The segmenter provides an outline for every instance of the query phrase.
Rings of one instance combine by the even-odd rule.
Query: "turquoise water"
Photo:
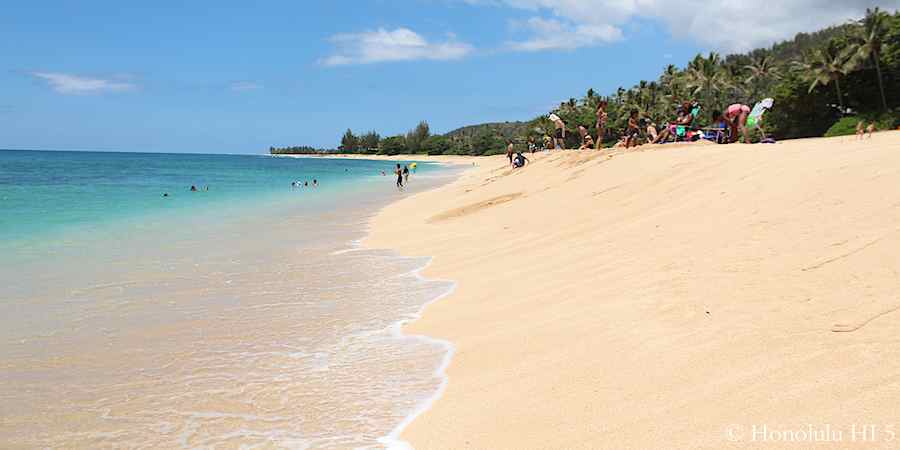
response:
[[[0,402],[0,441],[12,448],[294,448],[331,449],[400,447],[399,428],[427,407],[446,381],[442,370],[451,354],[450,343],[401,333],[401,324],[416,318],[425,305],[453,290],[453,282],[425,279],[417,274],[429,260],[426,255],[401,256],[389,250],[360,247],[371,216],[394,201],[453,180],[458,171],[420,162],[407,190],[399,193],[390,174],[394,162],[252,156],[0,151]],[[291,182],[315,180],[320,187],[292,188]]]
[[[120,221],[133,221],[128,226],[140,226],[142,222],[167,217],[177,220],[203,213],[237,213],[248,205],[274,205],[287,201],[315,208],[356,192],[364,191],[367,184],[379,181],[389,183],[380,171],[392,172],[395,163],[383,161],[277,157],[265,155],[219,155],[80,152],[7,151],[0,151],[0,234],[0,249],[25,248],[36,238],[46,238],[55,234],[82,230],[93,231],[96,227]],[[318,182],[319,188],[292,188],[291,182],[297,181]],[[416,171],[427,173],[435,169],[433,165],[419,163]],[[200,192],[191,192],[191,186],[196,186]]]

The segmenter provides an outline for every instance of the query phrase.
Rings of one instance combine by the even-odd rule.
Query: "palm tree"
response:
[[[849,72],[849,64],[852,57],[851,49],[847,48],[841,49],[835,41],[831,40],[826,47],[817,50],[811,54],[808,54],[805,62],[797,63],[797,67],[805,71],[807,75],[812,81],[809,90],[810,93],[820,85],[825,86],[833,82],[834,83],[839,105],[842,114],[846,112],[844,107],[842,94],[840,88],[840,79]]]
[[[745,80],[745,84],[750,85],[754,95],[757,94],[757,88],[760,84],[766,87],[767,83],[781,79],[781,74],[780,69],[776,64],[772,56],[767,54],[754,58],[753,62],[743,67],[749,74]]]
[[[851,36],[852,47],[854,52],[853,59],[854,66],[861,66],[865,61],[874,60],[883,108],[886,112],[888,108],[884,91],[882,73],[880,63],[880,59],[883,42],[887,29],[887,15],[877,7],[873,9],[867,9],[866,15],[861,24]]]
[[[712,101],[712,92],[725,84],[725,81],[721,67],[721,57],[716,53],[712,51],[706,59],[699,55],[689,64],[687,71],[688,77],[688,87],[692,89],[692,93],[696,95],[701,92],[704,92],[706,101]]]

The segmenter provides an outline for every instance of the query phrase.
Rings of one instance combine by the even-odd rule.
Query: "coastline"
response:
[[[354,176],[354,184],[326,183],[316,191],[278,193],[281,199],[254,205],[231,201],[226,211],[193,209],[193,216],[171,220],[165,211],[107,224],[105,228],[138,235],[112,243],[104,241],[110,234],[54,236],[47,244],[78,243],[74,251],[62,253],[58,248],[52,259],[7,276],[16,282],[4,283],[7,316],[19,319],[5,327],[8,336],[2,344],[7,377],[14,380],[37,374],[36,381],[2,390],[8,417],[0,433],[12,446],[98,448],[114,444],[162,447],[275,443],[289,447],[344,448],[365,444],[374,446],[396,434],[394,429],[445,383],[433,373],[447,365],[449,342],[400,336],[401,325],[419,316],[424,305],[447,294],[453,283],[419,277],[429,258],[410,258],[391,252],[360,249],[359,240],[366,235],[371,216],[396,199],[451,182],[460,172],[453,168],[420,171],[406,193],[398,193],[391,179],[382,179],[369,164],[360,163],[372,176]],[[21,308],[25,300],[54,309]],[[155,407],[157,398],[167,398],[165,409]],[[103,397],[83,394],[103,390]],[[161,432],[155,421],[167,423]],[[128,420],[109,421],[110,415]],[[99,249],[91,253],[76,250]]]
[[[456,349],[445,375],[450,379],[442,396],[399,434],[416,448],[747,448],[761,444],[743,431],[757,425],[781,429],[829,425],[843,429],[866,423],[893,425],[900,391],[892,377],[900,370],[894,323],[897,263],[890,256],[899,243],[900,199],[891,182],[900,170],[900,132],[885,132],[860,142],[845,138],[792,140],[769,146],[725,145],[646,146],[627,153],[561,152],[534,155],[533,164],[518,172],[507,169],[504,156],[478,157],[479,164],[448,185],[399,200],[378,212],[363,243],[366,248],[391,248],[404,255],[428,255],[434,259],[421,273],[427,278],[454,280],[457,288],[442,301],[430,302],[421,318],[404,326],[404,333],[448,340]],[[850,442],[847,434],[839,446],[890,447],[890,442]],[[799,448],[797,443],[767,442],[775,448]]]
[[[432,162],[445,164],[462,165],[470,165],[471,163],[479,161],[486,157],[478,157],[462,155],[431,155],[419,154],[397,155],[357,154],[337,154],[329,155],[297,154],[285,154],[283,155],[269,155],[275,157],[305,158],[322,159],[342,159],[363,160],[386,161],[409,161]]]

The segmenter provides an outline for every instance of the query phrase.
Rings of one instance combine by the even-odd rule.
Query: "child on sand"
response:
[[[858,140],[862,140],[864,137],[866,128],[864,122],[862,120],[858,122],[856,129],[856,133]]]
[[[595,146],[593,138],[588,134],[586,134],[583,138],[583,140],[579,150],[587,150],[594,149]]]
[[[604,100],[599,102],[596,113],[596,133],[597,137],[596,144],[596,148],[600,149],[602,144],[603,138],[605,134],[606,125],[608,120],[608,114],[606,110],[608,103]]]
[[[638,122],[638,110],[632,110],[629,116],[628,123],[625,135],[626,139],[625,147],[628,148],[637,146],[638,139],[640,132]]]
[[[873,121],[867,128],[866,130],[868,134],[868,138],[871,139],[874,132],[877,131],[876,125]]]
[[[535,143],[535,140],[533,136],[528,137],[528,150],[529,150],[532,155],[536,152],[537,146]]]
[[[523,167],[529,162],[528,158],[524,156],[521,152],[518,152],[515,156],[515,157],[512,164],[512,168],[515,169]]]
[[[651,121],[648,121],[646,129],[647,136],[651,143],[656,142],[659,136],[656,126],[656,124]]]

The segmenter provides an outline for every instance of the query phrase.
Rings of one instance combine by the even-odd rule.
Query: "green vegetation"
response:
[[[276,155],[281,154],[312,154],[335,153],[339,153],[339,151],[334,149],[319,149],[307,146],[278,147],[272,146],[269,150],[270,154]]]
[[[591,88],[581,99],[571,98],[553,111],[567,124],[567,147],[577,148],[580,143],[576,127],[584,126],[594,133],[596,107],[603,99],[608,102],[608,131],[601,139],[607,145],[614,143],[626,125],[629,111],[638,110],[641,116],[658,124],[674,119],[676,104],[693,100],[702,104],[701,124],[709,123],[714,110],[722,111],[734,103],[753,105],[762,98],[773,97],[776,105],[766,116],[764,123],[768,133],[783,139],[854,133],[858,121],[875,122],[879,129],[895,128],[900,117],[900,13],[889,14],[875,8],[868,10],[864,19],[810,33],[800,33],[793,39],[747,53],[722,56],[716,53],[698,55],[682,69],[672,65],[667,66],[657,80],[640,82],[629,89],[620,88],[609,96],[600,96]],[[357,138],[349,129],[341,141],[341,152],[390,154],[411,153],[485,155],[503,152],[508,139],[523,147],[530,136],[540,143],[544,134],[552,132],[553,126],[545,115],[526,122],[491,123],[464,127],[442,135],[432,135],[425,121],[405,135],[381,138],[374,131]]]
[[[835,123],[825,132],[824,137],[855,135],[859,122],[863,122],[866,125],[874,123],[877,130],[884,130],[895,129],[900,123],[900,117],[889,113],[883,114],[864,114],[857,116],[850,116],[842,118]]]

